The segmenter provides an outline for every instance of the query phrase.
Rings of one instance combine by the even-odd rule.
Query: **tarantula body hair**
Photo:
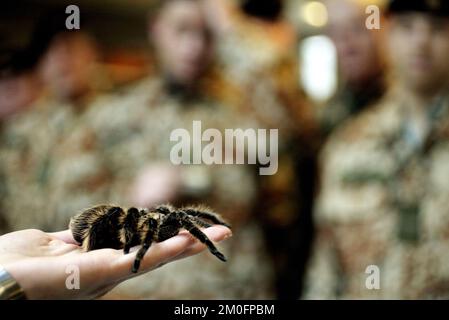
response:
[[[126,255],[132,246],[142,245],[137,253],[132,270],[134,273],[138,271],[141,261],[152,242],[161,242],[178,234],[181,229],[185,229],[194,237],[206,245],[210,252],[222,261],[226,261],[225,256],[219,252],[212,242],[199,228],[203,227],[208,228],[213,224],[218,224],[230,227],[219,215],[208,208],[200,206],[191,206],[178,209],[170,205],[162,205],[152,208],[124,208],[112,205],[100,205],[87,209],[71,218],[69,227],[75,240],[87,251],[104,248],[123,249]]]

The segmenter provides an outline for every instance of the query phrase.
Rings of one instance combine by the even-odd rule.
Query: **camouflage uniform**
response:
[[[66,228],[70,217],[75,212],[94,203],[106,200],[104,187],[108,181],[107,174],[102,165],[98,162],[99,158],[95,154],[88,131],[79,130],[83,115],[91,99],[87,98],[78,104],[60,102],[45,95],[28,110],[17,115],[2,124],[1,133],[0,156],[2,183],[0,190],[0,214],[6,221],[9,231],[26,228],[38,228],[50,231]],[[72,182],[74,176],[79,182]]]
[[[227,79],[237,88],[236,93],[230,95],[232,104],[258,121],[263,128],[279,129],[279,164],[277,174],[269,176],[260,176],[258,180],[259,192],[258,206],[255,211],[256,217],[263,225],[267,244],[276,269],[276,293],[279,298],[296,298],[299,294],[302,272],[310,243],[311,223],[311,210],[315,177],[315,137],[316,128],[310,107],[299,85],[299,68],[296,53],[296,32],[288,23],[281,20],[274,22],[263,22],[242,14],[234,13],[233,28],[222,39],[218,48],[220,61]]]
[[[317,202],[316,221],[318,231],[313,257],[308,268],[306,298],[378,298],[401,299],[426,298],[449,298],[449,179],[449,100],[447,95],[440,97],[426,109],[427,116],[415,117],[403,93],[395,90],[380,102],[346,124],[333,135],[327,143],[322,154],[322,190]],[[368,289],[365,282],[373,280],[366,271],[369,265],[378,266],[380,273],[380,290]]]
[[[207,252],[197,256],[167,265],[146,275],[122,284],[111,293],[109,297],[158,298],[271,298],[271,264],[265,255],[259,227],[248,220],[248,213],[253,203],[256,191],[253,174],[248,166],[236,165],[201,165],[182,165],[178,167],[184,179],[181,194],[189,194],[188,201],[204,203],[221,213],[235,225],[233,232],[234,236],[222,245],[229,262],[223,263],[218,261]],[[170,161],[170,151],[175,142],[170,142],[170,133],[176,128],[185,128],[192,134],[192,121],[201,120],[202,130],[215,127],[223,133],[225,128],[254,127],[256,123],[237,115],[204,94],[190,97],[170,92],[161,78],[148,78],[111,99],[105,99],[92,106],[85,120],[85,125],[95,132],[98,147],[102,154],[107,168],[114,173],[114,180],[110,188],[109,200],[124,206],[133,205],[129,197],[130,187],[146,165],[153,163],[163,163],[174,166]],[[174,203],[185,204],[185,197],[181,196]]]
[[[321,133],[325,136],[327,136],[340,125],[363,110],[367,106],[377,103],[382,97],[385,92],[384,74],[381,74],[375,77],[372,77],[369,85],[358,89],[359,90],[352,89],[346,85],[341,88],[326,106],[317,109],[316,114],[320,127]]]

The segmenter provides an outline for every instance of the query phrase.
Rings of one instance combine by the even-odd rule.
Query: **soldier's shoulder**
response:
[[[386,95],[378,102],[369,106],[359,114],[349,119],[342,124],[329,139],[329,143],[338,142],[349,143],[366,139],[381,139],[390,135],[391,133],[396,131],[400,125],[401,117],[400,104],[392,95]]]
[[[316,216],[319,223],[338,221],[348,223],[362,219],[370,219],[370,215],[376,210],[370,210],[378,205],[377,201],[383,198],[384,184],[389,178],[395,166],[387,148],[383,148],[389,143],[392,134],[396,134],[398,128],[400,124],[400,116],[395,101],[387,98],[367,108],[363,112],[346,122],[332,133],[320,154],[322,189],[317,202]],[[357,201],[360,199],[371,199],[366,201]]]
[[[348,120],[333,132],[326,142],[320,154],[320,162],[327,167],[329,174],[341,175],[343,166],[345,168],[343,171],[359,171],[378,166],[377,161],[388,168],[390,164],[386,162],[386,155],[384,154],[382,146],[388,145],[393,137],[397,134],[401,127],[401,114],[397,102],[389,97],[385,97],[375,104],[367,108],[360,114]]]
[[[57,111],[57,106],[52,100],[47,97],[41,97],[25,109],[17,113],[12,115],[3,121],[1,131],[2,136],[9,135],[25,135],[29,134],[37,128],[41,127],[46,124],[49,117],[51,113]]]
[[[144,105],[149,96],[154,82],[147,78],[128,85],[110,93],[100,95],[92,102],[86,115],[88,122],[94,122],[98,124],[115,122],[113,119],[127,119],[126,115],[128,115]]]
[[[160,77],[152,75],[147,75],[147,76],[131,82],[119,88],[115,91],[115,96],[125,98],[132,96],[144,94],[152,91],[156,87],[160,85],[161,81]]]

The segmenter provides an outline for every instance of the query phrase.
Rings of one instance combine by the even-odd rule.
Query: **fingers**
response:
[[[209,228],[202,230],[208,237],[211,241],[215,242],[219,242],[228,238],[232,236],[232,233],[229,228],[220,225],[216,225],[212,228]],[[198,241],[195,241],[191,246],[178,256],[171,261],[179,260],[199,253],[206,249],[205,245]]]
[[[140,270],[137,274],[131,272],[137,251],[129,254],[123,254],[123,250],[109,249],[102,249],[86,252],[82,252],[77,261],[82,265],[82,270],[88,273],[83,275],[87,281],[99,281],[103,283],[116,285],[118,283],[159,267],[169,262],[190,256],[203,251],[206,247],[187,232],[182,232],[178,235],[160,243],[153,243],[141,262]],[[231,231],[227,227],[216,225],[203,230],[204,232],[212,241],[217,242],[231,236]],[[52,234],[53,236],[70,241],[68,230]]]
[[[213,225],[212,227],[206,228],[201,228],[202,232],[206,234],[209,239],[214,242],[219,242],[228,238],[232,236],[232,232],[231,231],[228,227],[221,225]],[[187,231],[184,231],[180,234],[186,234],[192,237]],[[196,239],[195,244],[197,243],[202,244],[197,240]]]
[[[54,237],[67,243],[72,244],[78,244],[73,238],[73,236],[70,230],[66,230],[52,233],[48,233],[49,235]]]

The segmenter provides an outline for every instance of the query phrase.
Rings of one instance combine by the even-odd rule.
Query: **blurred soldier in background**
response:
[[[365,25],[366,16],[365,9],[369,1],[353,0],[327,0],[326,3],[329,14],[329,22],[327,26],[327,33],[335,45],[341,79],[339,87],[336,94],[326,106],[318,109],[321,132],[326,136],[340,124],[369,105],[378,101],[385,91],[385,61],[381,46],[382,29],[378,30],[369,30]]]
[[[36,58],[31,54],[25,54],[25,50],[7,53],[4,59],[0,59],[0,123],[7,120],[8,117],[24,110],[34,102],[39,97],[41,90],[41,83],[35,69],[36,67]]]
[[[175,204],[205,203],[224,215],[233,225],[234,236],[224,250],[229,259],[227,263],[221,263],[208,254],[189,259],[161,269],[150,275],[151,281],[141,278],[130,281],[114,290],[109,297],[152,298],[271,298],[271,269],[270,260],[266,258],[259,226],[249,216],[255,197],[256,187],[252,170],[249,166],[235,165],[185,165],[177,166],[170,162],[170,151],[175,143],[170,141],[171,131],[182,127],[192,133],[192,124],[195,119],[201,121],[202,128],[216,128],[224,135],[224,128],[246,127],[253,122],[236,113],[229,107],[220,104],[213,91],[209,91],[211,84],[219,86],[220,82],[211,62],[213,55],[213,37],[202,0],[170,0],[157,2],[153,12],[150,16],[149,35],[156,55],[157,73],[112,97],[103,99],[92,106],[84,122],[95,134],[97,146],[102,153],[105,165],[115,175],[110,190],[109,200],[124,206],[151,206],[168,201]]]
[[[91,159],[72,158],[79,150],[70,155],[65,151],[72,148],[75,140],[84,141],[83,148],[90,149],[89,137],[74,130],[78,125],[89,103],[96,97],[99,87],[93,84],[94,74],[101,74],[95,69],[97,57],[95,44],[87,33],[77,30],[70,31],[65,28],[65,14],[63,7],[39,17],[28,49],[41,57],[37,68],[38,76],[44,87],[39,96],[25,112],[9,117],[2,127],[0,149],[0,160],[4,177],[1,193],[0,214],[4,216],[13,230],[25,228],[57,229],[66,227],[69,216],[73,215],[73,207],[78,210],[102,199],[97,197],[94,189],[103,184],[105,173],[99,167],[97,172],[84,163],[91,164]],[[95,186],[87,190],[85,185],[72,188],[70,197],[57,199],[62,186],[61,181],[68,184],[67,177],[76,174],[87,181],[95,181]],[[62,201],[69,210],[53,214]],[[52,203],[52,197],[56,197],[56,203]],[[55,187],[52,181],[58,181]]]
[[[221,0],[215,1],[206,1],[209,18],[214,31],[220,39],[217,51],[219,65],[222,69],[225,78],[230,87],[220,94],[241,112],[249,112],[266,126],[280,129],[286,136],[300,133],[306,134],[313,124],[304,95],[298,84],[298,60],[296,55],[297,35],[295,30],[283,17],[283,0],[242,0],[229,2]]]
[[[101,75],[96,64],[98,51],[94,40],[88,33],[77,31],[66,31],[64,32],[58,32],[53,38],[48,49],[43,58],[41,69],[41,75],[49,95],[54,100],[73,103],[81,107],[88,103],[89,99],[96,94],[100,87],[100,83],[101,79],[97,79],[98,75]],[[100,88],[104,89],[105,85]]]
[[[1,56],[0,71],[0,132],[3,131],[7,121],[19,113],[24,111],[40,96],[41,88],[41,84],[35,71],[37,57],[31,52],[23,50],[7,50],[9,51]],[[7,168],[2,161],[0,164],[0,209],[7,196]],[[6,217],[0,210],[0,234],[10,231],[9,224]],[[2,156],[0,160],[4,160]]]
[[[449,5],[447,1],[437,0],[394,0],[389,3],[388,36],[394,83],[384,99],[348,122],[331,137],[322,154],[322,189],[318,201],[316,221],[319,233],[308,275],[306,298],[391,298],[396,299],[449,298],[449,186],[449,61]]]
[[[311,211],[313,201],[315,176],[316,125],[312,118],[311,109],[299,84],[299,70],[296,49],[298,36],[294,28],[284,17],[284,0],[245,0],[239,1],[211,0],[207,2],[210,16],[220,40],[218,56],[224,75],[232,89],[224,92],[224,98],[240,111],[257,120],[262,128],[273,128],[279,130],[279,170],[274,176],[262,176],[258,178],[259,194],[257,217],[264,225],[265,237],[276,268],[276,292],[278,298],[297,298],[300,290],[302,270],[307,257],[311,234]]]

